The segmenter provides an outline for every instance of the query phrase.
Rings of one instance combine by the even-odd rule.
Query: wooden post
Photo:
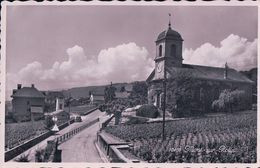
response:
[[[162,136],[163,142],[165,139],[165,120],[166,106],[166,66],[164,63],[164,72],[163,87],[163,94],[164,92],[163,99],[163,127]]]

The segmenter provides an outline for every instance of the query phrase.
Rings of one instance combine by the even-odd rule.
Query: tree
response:
[[[167,95],[169,95],[170,94],[173,100],[169,101],[169,100],[165,103],[167,103],[167,109],[169,109],[175,117],[182,117],[188,115],[190,115],[191,111],[191,106],[193,90],[197,89],[196,88],[196,83],[189,72],[184,71],[180,71],[175,73],[174,74],[170,79],[167,79]]]
[[[104,98],[106,103],[114,100],[115,98],[115,93],[116,89],[112,84],[112,82],[110,86],[106,86],[105,89]]]
[[[125,86],[122,86],[120,90],[120,92],[125,92],[126,91]]]
[[[142,105],[136,112],[136,116],[146,117],[151,118],[157,118],[159,116],[159,112],[156,106],[152,105],[144,104],[146,105]]]
[[[219,111],[223,110],[224,111],[228,111],[232,113],[233,113],[234,109],[239,109],[243,108],[243,102],[242,104],[244,98],[245,92],[241,90],[237,90],[224,89],[220,94],[218,99],[214,101],[213,100],[212,106],[215,110]]]
[[[148,87],[146,83],[146,82],[141,81],[143,82],[136,82],[133,84],[133,88],[131,93],[130,95],[130,99],[132,99],[134,104],[136,105],[141,104],[146,104],[147,102],[147,97]]]
[[[53,120],[52,121],[52,116],[46,116],[45,121],[45,127],[46,125],[47,129],[51,129],[51,127],[55,124]]]

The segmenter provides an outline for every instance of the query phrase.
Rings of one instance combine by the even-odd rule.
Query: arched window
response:
[[[170,53],[171,51],[171,56],[176,57],[176,47],[173,43],[171,46],[171,50]]]
[[[162,55],[162,45],[160,45],[159,48],[159,57],[163,56]]]

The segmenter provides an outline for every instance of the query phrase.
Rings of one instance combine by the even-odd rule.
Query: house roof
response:
[[[199,65],[183,64],[182,68],[173,67],[169,69],[165,70],[167,71],[167,78],[171,78],[173,74],[182,72],[186,72],[190,74],[195,78],[199,79],[214,80],[220,80],[225,81],[240,82],[253,83],[253,81],[249,79],[244,75],[241,73],[240,73],[234,69],[230,68],[227,69],[227,77],[225,80],[224,76],[225,68],[217,67],[203,66]],[[149,76],[147,79],[147,82],[152,81],[154,78],[155,74],[155,70],[153,70],[153,71]]]
[[[41,92],[35,88],[33,87],[23,87],[23,88],[16,90],[16,92],[10,97],[23,97],[38,98],[45,98],[45,97],[42,92]]]

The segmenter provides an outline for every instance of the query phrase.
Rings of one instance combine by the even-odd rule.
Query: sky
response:
[[[184,40],[183,47],[184,63],[222,67],[227,61],[229,66],[238,70],[247,70],[257,66],[257,7],[206,6],[113,6],[7,6],[7,13],[6,38],[7,95],[20,83],[24,86],[29,86],[33,83],[40,90],[60,89],[83,86],[98,85],[121,82],[127,82],[141,80],[145,80],[154,68],[155,48],[155,41],[159,33],[167,29],[169,20],[168,13],[172,13],[171,24],[173,29],[179,32]]]

